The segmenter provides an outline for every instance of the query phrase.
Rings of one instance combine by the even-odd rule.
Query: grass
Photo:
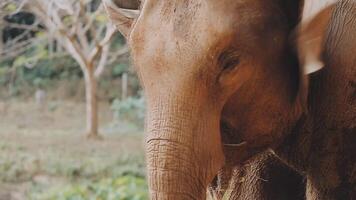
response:
[[[122,127],[112,127],[112,119],[109,106],[101,105],[101,134],[106,138],[102,141],[95,141],[87,140],[83,134],[84,126],[84,105],[80,103],[62,102],[57,104],[57,108],[41,110],[34,104],[30,102],[9,102],[5,113],[0,113],[0,199],[13,200],[108,200],[112,199],[119,200],[140,200],[148,199],[145,175],[142,139],[142,132],[126,132],[121,130],[133,130]]]
[[[130,175],[126,175],[116,178],[105,178],[100,180],[75,183],[69,185],[64,187],[53,188],[48,191],[44,192],[33,192],[30,197],[30,199],[43,200],[51,200],[60,199],[67,200],[71,199],[82,200],[91,199],[100,200],[98,199],[107,200],[116,200],[120,199],[125,200],[139,200],[148,199],[147,192],[147,186],[145,181],[143,178]]]

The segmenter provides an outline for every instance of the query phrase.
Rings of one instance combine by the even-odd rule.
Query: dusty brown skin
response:
[[[229,194],[227,199],[232,200],[305,200],[305,178],[278,158],[271,151],[266,151],[248,160],[245,164],[237,166],[225,166],[223,170],[220,171],[218,175],[209,188],[209,193],[216,199],[223,199],[223,195],[227,193]]]
[[[325,37],[325,42],[322,52],[322,57],[325,63],[325,67],[321,71],[310,76],[308,105],[309,107],[309,112],[303,115],[292,132],[276,151],[279,156],[301,172],[305,173],[307,180],[307,200],[331,199],[350,200],[356,199],[356,155],[355,157],[356,148],[356,57],[354,52],[356,51],[356,41],[355,37],[356,29],[356,3],[352,0],[344,0],[338,2],[332,10],[332,16],[326,28]]]
[[[300,33],[305,33],[299,40],[322,34],[318,40],[323,42],[321,46],[314,45],[316,52],[320,53],[325,66],[323,70],[310,76],[308,90],[309,98],[307,99],[308,111],[303,114],[287,138],[275,150],[276,154],[305,177],[306,189],[305,197],[299,195],[305,193],[300,188],[300,183],[295,175],[289,185],[281,175],[271,173],[270,168],[281,170],[286,174],[292,174],[275,162],[276,160],[263,154],[262,159],[258,157],[249,161],[250,164],[238,169],[238,174],[243,174],[247,181],[230,186],[234,191],[231,199],[295,199],[322,200],[326,199],[349,200],[356,199],[356,181],[354,173],[356,169],[356,159],[355,155],[356,133],[356,108],[355,103],[356,57],[352,55],[356,48],[356,42],[354,36],[356,29],[356,5],[354,1],[339,1],[331,6],[327,6],[317,14],[313,20],[302,29]],[[287,190],[291,187],[298,188],[299,192],[286,198],[274,186]],[[261,174],[267,173],[270,178],[268,186],[257,177],[265,177]],[[232,178],[233,182],[242,178],[233,174]],[[272,194],[279,195],[271,197]]]
[[[113,0],[113,2],[118,8],[133,9],[138,9],[141,3],[140,0]]]
[[[136,69],[144,86],[148,103],[147,132],[147,154],[149,186],[152,199],[205,199],[206,189],[221,168],[242,163],[256,154],[270,148],[307,178],[307,199],[355,199],[355,193],[355,125],[355,56],[351,55],[356,46],[353,36],[355,29],[345,25],[355,23],[355,7],[351,0],[342,1],[327,11],[323,10],[315,18],[324,22],[322,26],[316,26],[317,30],[307,24],[302,24],[294,48],[291,44],[290,38],[300,14],[299,1],[259,0],[186,0],[182,1],[146,0],[143,4],[139,18],[134,22],[129,20],[129,26],[125,31],[131,47]],[[261,190],[252,177],[251,183],[235,188],[240,193]],[[304,72],[320,67],[323,62],[326,67],[309,79]],[[109,8],[109,13],[113,19],[120,19],[114,11]],[[316,41],[317,48],[309,48],[310,41]],[[263,160],[254,162],[256,166],[267,164]],[[247,199],[246,195],[235,195],[236,199]],[[256,197],[266,198],[261,193],[255,192]],[[120,29],[123,23],[116,22]]]
[[[240,135],[242,140],[237,142],[246,141],[248,145],[242,146],[241,155],[236,155],[234,159],[246,159],[253,153],[267,147],[282,137],[282,133],[299,113],[294,99],[296,95],[296,80],[292,78],[293,70],[289,69],[287,61],[279,58],[285,58],[288,27],[282,16],[281,7],[274,5],[267,1],[234,1],[146,1],[141,14],[130,35],[130,43],[137,70],[144,85],[148,104],[147,135],[147,154],[149,181],[152,199],[204,199],[207,186],[212,180],[217,172],[224,164],[224,156],[220,134],[220,122],[223,108],[234,112],[224,112],[223,123],[238,117],[245,120],[233,125],[235,129],[243,130]],[[256,111],[254,114],[243,112],[246,107]],[[251,90],[252,86],[258,90]]]

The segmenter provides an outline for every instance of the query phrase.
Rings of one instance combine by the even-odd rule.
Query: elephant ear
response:
[[[139,11],[140,2],[137,0],[102,0],[104,4],[107,13],[110,19],[115,25],[125,38],[128,38],[131,30],[132,25],[135,19],[138,18],[140,12]]]
[[[322,69],[325,65],[325,63],[322,56],[324,48],[324,44],[326,36],[327,29],[334,9],[336,0],[323,0],[311,1],[309,0],[304,3],[303,13],[302,11],[301,21],[297,29],[297,45],[298,57],[300,65],[300,92],[299,96],[301,99],[301,103],[305,110],[306,108],[307,99],[308,93],[308,81],[309,83],[308,75],[312,73],[316,72]]]
[[[323,49],[324,45],[324,41],[326,34],[327,29],[332,13],[334,6],[332,5],[320,10],[316,15],[311,17],[308,13],[304,13],[302,21],[298,31],[298,53],[300,61],[303,67],[302,70],[304,74],[310,74],[316,72],[324,67],[324,63],[321,56]]]

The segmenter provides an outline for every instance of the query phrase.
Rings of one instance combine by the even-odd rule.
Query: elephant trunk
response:
[[[146,127],[147,140],[146,141],[146,154],[148,165],[148,177],[151,199],[170,199],[174,200],[193,199],[201,200],[206,198],[207,187],[217,172],[222,166],[224,162],[224,158],[221,147],[219,128],[219,117],[217,111],[216,116],[205,106],[201,104],[197,104],[190,98],[163,98],[156,97],[154,101],[148,102],[148,115]]]

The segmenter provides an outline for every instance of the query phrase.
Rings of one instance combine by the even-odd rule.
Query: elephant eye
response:
[[[218,61],[220,65],[221,66],[223,71],[227,70],[231,70],[239,65],[240,61],[240,55],[237,50],[232,49],[228,49],[221,53],[221,54],[218,59]]]

